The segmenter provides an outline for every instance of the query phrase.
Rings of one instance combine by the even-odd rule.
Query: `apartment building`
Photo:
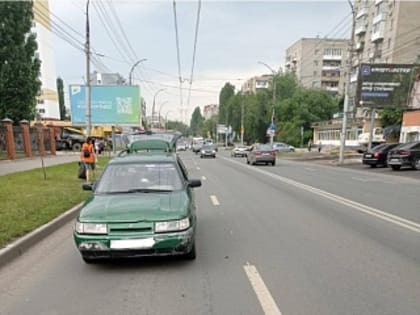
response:
[[[208,104],[210,105],[205,105],[203,109],[203,116],[205,120],[209,119],[213,116],[218,114],[218,105],[216,104]]]
[[[257,90],[262,89],[266,89],[270,87],[272,83],[272,79],[273,77],[271,73],[270,75],[268,75],[256,76],[249,79],[242,85],[241,91],[244,93],[251,93],[255,94]]]
[[[102,73],[95,71],[94,72],[90,74],[90,78],[92,86],[93,85],[124,85],[127,83],[125,79],[118,73]]]
[[[348,53],[350,40],[344,39],[308,38],[302,38],[296,42],[286,50],[286,57],[285,68],[286,72],[291,72],[295,73],[298,80],[303,86],[310,88],[322,88],[336,95],[343,95],[344,93],[346,68],[349,54]]]
[[[37,34],[38,56],[41,61],[40,77],[41,83],[41,92],[37,99],[37,111],[41,119],[60,119],[60,115],[56,82],[57,77],[56,73],[51,26],[49,4],[48,0],[37,0],[33,2],[34,19],[33,24],[33,31]]]

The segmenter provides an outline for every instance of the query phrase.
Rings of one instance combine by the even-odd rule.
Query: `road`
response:
[[[397,176],[387,181],[388,175],[361,172],[357,170],[280,160],[276,166],[248,166],[242,158],[233,159],[221,150],[217,159],[200,159],[189,151],[181,154],[188,167],[191,178],[202,178],[203,186],[196,190],[199,222],[197,234],[197,258],[194,262],[175,259],[148,259],[92,265],[83,264],[71,238],[72,224],[68,224],[37,245],[16,261],[0,270],[0,314],[200,314],[233,315],[284,314],[288,315],[311,314],[333,315],[360,314],[418,315],[420,308],[420,216],[419,200],[420,181]]]

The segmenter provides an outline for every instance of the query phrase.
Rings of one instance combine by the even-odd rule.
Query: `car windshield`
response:
[[[213,150],[214,148],[214,146],[212,145],[205,145],[201,148],[204,150]]]
[[[99,194],[108,193],[116,193],[157,191],[167,192],[168,191],[178,190],[182,188],[182,183],[180,175],[176,168],[175,164],[171,163],[160,163],[152,164],[141,163],[135,164],[132,163],[128,164],[110,164],[105,170],[94,191]]]

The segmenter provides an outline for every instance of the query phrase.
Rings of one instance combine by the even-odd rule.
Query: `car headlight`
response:
[[[203,150],[200,152],[204,154],[206,152]]]
[[[188,229],[190,226],[190,222],[189,218],[185,218],[181,220],[168,221],[156,222],[155,225],[155,232],[165,232],[180,231]]]
[[[75,229],[76,232],[80,234],[107,234],[107,224],[99,223],[90,223],[76,222]]]
[[[214,150],[212,150],[212,153],[216,153],[216,151]]]

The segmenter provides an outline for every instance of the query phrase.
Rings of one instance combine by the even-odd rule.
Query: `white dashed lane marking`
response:
[[[210,198],[214,206],[219,206],[220,204],[216,196],[212,195],[211,194]]]

